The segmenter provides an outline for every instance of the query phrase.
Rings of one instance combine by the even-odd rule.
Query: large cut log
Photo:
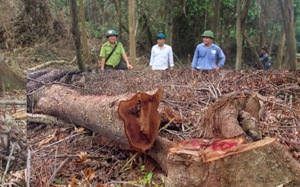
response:
[[[166,187],[181,186],[208,186],[274,186],[284,184],[293,184],[299,182],[300,172],[300,165],[289,153],[285,148],[274,139],[265,139],[251,143],[245,143],[245,129],[252,130],[251,124],[255,126],[254,131],[259,134],[256,130],[259,106],[255,97],[234,96],[221,99],[210,106],[206,113],[213,116],[205,116],[205,126],[209,135],[207,139],[192,139],[177,143],[156,136],[160,121],[152,118],[158,118],[158,112],[162,107],[158,105],[162,97],[160,89],[148,93],[128,94],[113,96],[101,96],[81,95],[77,92],[66,87],[57,85],[52,85],[35,93],[35,104],[34,111],[55,116],[61,119],[87,128],[136,151],[147,154],[157,161],[162,168],[168,175],[166,182]],[[240,127],[238,131],[230,131],[235,127]],[[229,124],[233,123],[233,127],[223,127]],[[171,113],[168,118],[177,116]],[[243,123],[246,127],[240,126]],[[170,113],[170,111],[161,113]]]
[[[131,149],[142,153],[150,149],[157,135],[160,125],[160,116],[157,110],[162,96],[162,90],[159,89],[154,92],[150,93],[125,94],[116,96],[89,96],[82,96],[77,91],[58,85],[53,85],[36,93],[39,98],[35,104],[34,109],[34,113],[42,113],[55,116],[67,122],[85,127],[97,133],[126,146],[130,146]]]

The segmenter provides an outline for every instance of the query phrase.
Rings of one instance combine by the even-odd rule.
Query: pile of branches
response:
[[[150,71],[112,71],[114,72],[64,74],[54,82],[43,82],[46,86],[50,84],[61,84],[68,85],[83,94],[90,95],[117,95],[127,93],[145,92],[159,87],[163,89],[164,93],[162,102],[167,104],[179,112],[182,119],[182,125],[168,124],[161,129],[160,135],[176,142],[182,140],[203,137],[204,131],[202,120],[208,107],[220,98],[240,93],[248,95],[254,95],[259,99],[261,107],[260,116],[260,127],[263,137],[274,137],[287,147],[296,160],[300,162],[300,72],[292,71],[223,71],[219,73],[213,72],[169,71],[162,72]],[[39,185],[50,184],[58,179],[72,183],[76,182],[95,184],[99,181],[106,184],[128,182],[138,178],[137,173],[144,176],[145,172],[136,168],[148,162],[146,158],[141,156],[144,160],[140,161],[139,157],[131,158],[131,153],[119,150],[118,145],[113,145],[111,141],[90,134],[82,129],[69,124],[59,127],[54,123],[55,128],[45,125],[29,124],[28,129],[28,138],[30,145],[30,149],[34,156],[31,168],[31,184]],[[96,170],[104,175],[95,176]],[[155,167],[151,166],[149,172],[153,172]],[[30,87],[33,93],[37,88]],[[133,169],[138,170],[134,175]],[[29,95],[29,102],[33,99]],[[154,180],[158,183],[159,179]]]
[[[5,186],[8,185],[12,185],[21,186],[25,185],[25,181],[24,170],[26,168],[27,148],[27,141],[26,130],[22,127],[10,116],[6,114],[5,118],[0,117],[0,167],[1,185]]]

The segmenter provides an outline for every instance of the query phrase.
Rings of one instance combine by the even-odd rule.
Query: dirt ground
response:
[[[201,118],[204,110],[220,97],[245,91],[259,95],[260,101],[265,110],[260,122],[260,127],[264,137],[276,137],[290,152],[296,160],[300,162],[300,72],[282,71],[242,71],[238,72],[224,70],[219,74],[214,73],[194,74],[188,69],[182,69],[177,66],[177,70],[168,72],[155,72],[145,69],[148,60],[144,57],[139,60],[139,70],[98,73],[93,71],[75,74],[70,77],[72,79],[61,78],[55,81],[77,90],[83,94],[96,95],[113,95],[148,91],[160,87],[164,90],[163,102],[168,104],[182,114],[183,123],[178,126],[172,124],[166,129],[160,132],[160,136],[166,137],[175,142],[191,138],[201,137],[203,133],[201,123]],[[5,178],[5,186],[11,183],[17,186],[25,186],[27,181],[32,186],[164,186],[164,180],[167,176],[150,157],[143,155],[137,155],[133,152],[124,150],[112,142],[88,130],[72,124],[63,123],[63,124],[28,123],[27,129],[23,119],[17,121],[19,129],[23,132],[27,132],[27,148],[21,147],[25,155],[18,157],[19,153],[13,150],[13,155],[21,162],[13,162]],[[68,48],[61,44],[50,45],[45,43],[29,48],[22,48],[11,51],[2,51],[11,67],[21,75],[25,77],[29,69],[50,60],[64,60],[70,62],[74,57],[73,47]],[[1,100],[26,99],[26,90],[1,93]],[[12,115],[25,110],[25,106],[1,105],[1,113]],[[47,69],[76,70],[76,65],[71,64],[47,66]],[[90,70],[97,70],[95,60],[88,66]],[[1,174],[5,170],[6,164],[2,162]],[[27,180],[25,183],[25,170],[27,166]],[[50,85],[54,82],[44,82],[43,85]],[[94,50],[94,59],[97,55],[98,51]],[[31,160],[25,166],[26,159]],[[9,151],[2,153],[8,156]],[[96,46],[97,42],[92,44]]]

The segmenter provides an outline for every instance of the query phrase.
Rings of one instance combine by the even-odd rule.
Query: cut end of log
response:
[[[180,142],[176,147],[170,149],[168,157],[176,154],[185,155],[189,155],[203,158],[202,159],[202,162],[205,163],[217,160],[231,155],[236,154],[260,147],[264,146],[271,143],[276,140],[273,138],[267,138],[260,141],[255,142],[246,144],[242,144],[245,142],[245,138],[241,137],[236,137],[238,138],[220,140],[198,139],[193,139]]]
[[[157,109],[162,98],[163,91],[160,89],[158,89],[155,94],[151,95],[144,93],[138,93],[133,96],[130,100],[124,101],[120,101],[118,109],[118,113],[120,117],[124,122],[125,132],[131,149],[140,153],[143,153],[151,148],[154,142],[158,132],[160,125],[160,115],[157,110]]]

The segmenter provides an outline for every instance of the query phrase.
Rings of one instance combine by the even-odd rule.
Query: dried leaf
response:
[[[45,137],[47,138],[39,142],[38,147],[42,147],[40,146],[47,144],[52,140],[55,138],[57,131],[57,130],[56,128],[52,135],[50,135],[47,137]]]
[[[84,132],[85,128],[80,127],[82,128],[76,128],[75,126],[75,130],[74,133],[79,133]]]
[[[95,176],[96,172],[90,168],[85,169],[85,170],[84,174],[85,172],[85,177],[87,181],[91,181]]]
[[[69,185],[67,186],[70,187],[75,187],[76,185],[76,179],[74,175],[71,176],[71,181]]]
[[[87,160],[88,156],[87,152],[79,152],[81,153],[77,155],[80,157],[81,161],[85,162]]]

